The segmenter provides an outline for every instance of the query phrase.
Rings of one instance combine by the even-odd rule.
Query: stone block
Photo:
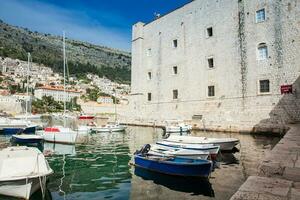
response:
[[[251,192],[259,194],[267,194],[276,196],[281,197],[287,197],[290,189],[292,186],[292,182],[290,181],[285,180],[276,178],[271,178],[255,176],[250,176],[244,184],[240,187],[239,191],[246,192]]]
[[[263,161],[259,167],[258,175],[263,176],[269,177],[274,176],[278,177],[282,176],[285,168],[284,166],[280,165],[280,163],[269,162],[267,161]]]
[[[259,194],[258,200],[288,200],[288,197],[281,197],[273,195],[265,194]]]
[[[292,188],[291,193],[291,198],[289,199],[294,200],[299,200],[300,198],[300,189]]]
[[[294,188],[299,189],[300,189],[300,182],[294,182],[293,185]]]
[[[235,193],[230,199],[231,200],[258,200],[258,197],[259,195],[253,192],[247,192],[239,191]]]
[[[286,167],[283,174],[283,178],[287,179],[288,180],[299,182],[300,182],[300,168],[296,167],[290,168],[292,167]]]

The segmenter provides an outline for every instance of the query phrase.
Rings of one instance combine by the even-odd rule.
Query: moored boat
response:
[[[167,120],[166,122],[166,126],[163,127],[163,130],[167,133],[177,133],[190,132],[192,130],[192,126],[176,120]]]
[[[220,150],[232,150],[238,143],[239,145],[239,139],[233,138],[211,138],[203,137],[189,136],[185,136],[171,135],[167,138],[163,140],[166,141],[175,143],[188,144],[211,144],[215,145],[220,146]]]
[[[149,151],[148,153],[149,155],[164,156],[170,156],[186,158],[195,159],[202,159],[206,160],[209,156],[211,154],[207,151],[193,150],[178,148],[170,148],[160,145],[154,144],[149,145],[151,146]]]
[[[37,134],[41,135],[44,139],[45,141],[54,143],[69,144],[74,144],[83,143],[87,141],[88,133],[85,131],[75,131],[69,128],[67,128],[56,126],[58,127],[50,127],[46,128],[42,131],[37,131]]]
[[[19,135],[12,135],[11,141],[14,143],[19,144],[41,144],[43,141],[44,140],[42,136],[38,135],[25,134],[21,134]]]
[[[170,149],[179,149],[177,148],[191,150],[201,151],[205,151],[209,153],[213,160],[214,159],[216,158],[219,151],[220,147],[212,144],[186,144],[173,142],[165,141],[159,141],[155,143],[157,144],[166,147]]]
[[[127,127],[123,125],[117,124],[119,123],[115,123],[113,124],[109,124],[102,126],[91,126],[91,130],[98,132],[120,132],[125,131],[125,130]]]
[[[0,118],[0,130],[2,130],[2,133],[6,135],[10,135],[20,133],[24,133],[29,134],[34,133],[37,127],[37,125],[32,124],[30,121],[26,120],[21,120],[5,118]]]
[[[25,147],[9,147],[0,151],[0,195],[10,196],[18,198],[29,199],[32,194],[40,188],[45,192],[46,184],[46,180],[47,176],[53,173],[53,170],[49,167],[48,163],[41,152],[37,148]]]
[[[157,172],[165,174],[178,176],[189,177],[208,177],[212,169],[212,162],[208,160],[194,159],[183,158],[173,157],[166,157],[146,155],[140,153],[135,155],[134,156],[134,165],[137,167],[143,168],[148,170]]]

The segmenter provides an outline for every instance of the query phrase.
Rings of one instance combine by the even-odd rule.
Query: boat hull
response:
[[[52,143],[69,144],[78,144],[83,143],[87,141],[87,138],[88,134],[67,133],[62,132],[43,132],[45,133],[41,133],[45,141]]]
[[[203,151],[208,152],[213,159],[215,159],[216,158],[220,148],[219,146],[207,145],[206,145],[198,144],[200,145],[194,144],[189,145],[187,144],[174,143],[162,141],[160,142],[158,142],[155,144],[163,146],[165,148],[169,148],[170,150],[175,149],[181,148],[182,149],[192,150],[199,151]]]
[[[96,128],[91,128],[91,130],[98,132],[121,132],[125,131],[125,127],[108,128],[104,127],[103,128],[101,127],[94,127]]]
[[[37,139],[32,139],[34,138],[29,139],[26,139],[20,138],[16,136],[12,136],[11,141],[12,142],[18,144],[39,144],[43,143],[43,138]]]
[[[150,150],[148,153],[149,155],[160,156],[164,157],[165,156],[172,156],[180,158],[195,159],[200,159],[204,160],[208,158],[208,154],[198,154],[190,155],[186,154],[188,155],[182,154],[166,154],[162,152],[154,151]]]
[[[26,179],[19,180],[15,181],[10,181],[0,182],[0,194],[5,196],[9,196],[19,198],[26,199],[26,200],[30,198],[30,196],[34,193],[39,189],[40,189],[40,183],[39,178],[35,178],[31,179],[28,179],[26,183]],[[42,188],[46,188],[44,184]]]
[[[234,138],[208,138],[204,137],[186,136],[176,136],[172,135],[163,141],[165,141],[183,144],[187,145],[204,144],[202,145],[210,144],[218,146],[220,146],[220,150],[225,151],[231,151],[235,146],[239,144],[239,140]]]
[[[187,161],[187,162],[178,163],[166,161],[164,160],[153,160],[139,155],[135,155],[134,159],[135,161],[135,166],[138,167],[157,172],[170,175],[189,177],[208,177],[211,171],[212,167],[212,163],[209,161],[203,160],[203,163],[189,163],[188,164],[188,160],[192,160],[190,159],[183,159]]]
[[[20,133],[31,134],[35,133],[36,129],[36,126],[31,126],[33,127],[19,128],[11,127],[3,128],[3,134],[8,135],[12,135]]]
[[[177,127],[175,128],[166,128],[166,132],[169,133],[177,133],[184,132],[188,132],[191,130],[189,128],[185,127],[181,128]]]

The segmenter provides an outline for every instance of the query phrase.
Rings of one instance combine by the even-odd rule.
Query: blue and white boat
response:
[[[141,154],[137,154],[134,156],[135,166],[138,167],[143,168],[148,170],[157,172],[165,174],[172,175],[188,177],[207,177],[209,176],[211,171],[212,171],[212,162],[208,160],[194,159],[183,158],[175,157],[171,157],[149,156]]]
[[[12,135],[11,142],[17,144],[42,144],[44,139],[43,138],[42,136],[36,135],[24,134],[20,134],[22,135]]]
[[[179,176],[188,177],[208,177],[212,170],[213,165],[212,161],[199,159],[192,159],[179,157],[161,156],[154,156],[148,154],[151,146],[148,144],[134,154],[134,165],[137,167],[157,172],[164,174]]]
[[[0,130],[2,130],[2,133],[6,135],[11,135],[15,134],[22,133],[30,134],[35,133],[37,127],[38,126],[33,124],[29,121],[25,120],[21,120],[5,118],[1,118],[0,121]]]

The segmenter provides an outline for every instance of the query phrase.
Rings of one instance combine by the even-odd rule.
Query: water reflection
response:
[[[202,195],[212,197],[214,197],[214,192],[210,183],[208,179],[194,178],[181,177],[171,176],[154,172],[140,168],[135,168],[133,173],[137,176],[141,177],[143,180],[147,181],[151,181],[155,184],[157,185],[161,185],[170,189],[171,190],[173,190],[186,193],[191,193],[191,195]]]
[[[74,145],[72,149],[67,145],[57,147],[56,145],[54,151],[59,153],[48,158],[50,165],[55,172],[50,178],[48,189],[53,192],[54,199],[60,199],[65,197],[68,199],[95,199],[119,196],[122,190],[124,196],[127,196],[121,188],[127,187],[126,185],[130,184],[130,179],[131,175],[128,168],[128,163],[130,159],[128,146],[123,139],[122,133],[110,133],[105,135],[101,134],[93,135],[93,138],[89,144],[76,146],[76,154]],[[109,191],[106,195],[106,192],[101,193],[101,191]],[[61,156],[62,153],[68,153]]]

